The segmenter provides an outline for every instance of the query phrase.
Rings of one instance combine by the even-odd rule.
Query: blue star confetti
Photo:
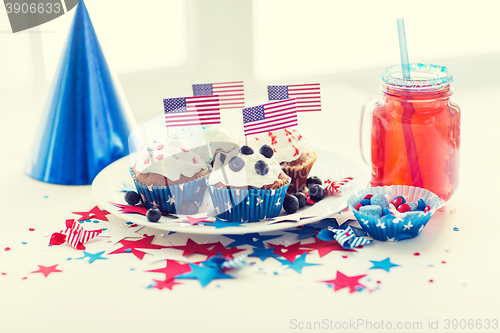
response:
[[[388,272],[390,271],[390,268],[400,266],[396,264],[390,262],[390,258],[387,258],[381,261],[370,261],[374,265],[369,269],[382,269]]]
[[[233,279],[234,277],[223,273],[218,269],[213,267],[209,267],[193,264],[189,264],[190,268],[191,268],[191,272],[182,274],[176,277],[176,279],[197,279],[203,287],[209,284],[212,280],[217,279]]]
[[[273,252],[275,248],[276,247],[269,247],[271,248],[263,249],[256,248],[252,249],[255,251],[253,253],[248,255],[250,257],[257,257],[262,261],[266,260],[268,258],[275,258],[275,259],[279,257],[280,256],[274,253]]]
[[[318,231],[316,228],[308,226],[303,226],[303,228],[302,229],[290,230],[285,230],[285,231],[290,233],[294,233],[298,235],[297,239],[299,239],[299,240],[311,237],[314,237],[316,232]]]
[[[303,268],[308,266],[312,266],[319,265],[321,264],[307,263],[305,261],[307,253],[305,253],[300,256],[292,263],[290,261],[286,260],[282,260],[278,259],[278,261],[292,269],[301,274]]]
[[[228,248],[237,246],[242,245],[250,245],[261,249],[265,249],[265,246],[263,242],[272,239],[277,238],[283,235],[261,235],[257,233],[248,233],[243,235],[224,235],[224,236],[234,240],[232,243],[226,246]]]
[[[215,222],[213,223],[206,223],[203,225],[208,226],[215,226],[216,229],[224,228],[229,227],[243,227],[245,223],[246,222],[229,222],[216,218]]]
[[[110,258],[105,258],[101,256],[105,251],[102,251],[94,254],[84,251],[83,250],[84,256],[85,257],[77,258],[74,259],[80,259],[89,258],[88,262],[90,264],[97,260],[107,260]]]

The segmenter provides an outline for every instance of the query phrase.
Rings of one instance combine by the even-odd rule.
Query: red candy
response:
[[[372,194],[368,194],[363,198],[366,199],[370,199],[374,196]]]
[[[411,207],[406,203],[402,204],[401,203],[397,209],[400,213],[402,213],[406,212],[411,211]],[[399,199],[401,198],[396,198]]]
[[[396,207],[394,208],[398,208],[403,202],[403,199],[400,197],[395,198],[392,202],[392,204]]]
[[[355,208],[356,210],[360,210],[358,209],[363,206],[362,205],[361,203],[358,203]]]
[[[431,207],[430,206],[426,206],[424,210],[424,212],[426,212],[430,211]]]

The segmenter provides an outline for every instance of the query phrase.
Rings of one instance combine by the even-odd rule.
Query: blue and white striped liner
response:
[[[277,217],[281,211],[283,201],[290,183],[290,178],[287,183],[281,187],[273,190],[263,189],[244,189],[222,188],[215,186],[207,186],[213,203],[214,208],[219,218],[232,222],[257,222],[269,218]]]
[[[131,175],[137,190],[141,197],[141,201],[144,207],[148,209],[153,207],[153,202],[157,204],[159,209],[163,213],[176,213],[177,211],[176,207],[182,207],[183,202],[188,201],[194,201],[200,206],[204,198],[206,190],[206,183],[208,176],[203,177],[183,184],[166,186],[150,185],[146,185],[136,180],[131,169],[130,168]],[[143,195],[146,200],[143,200]]]
[[[335,229],[329,230],[335,234],[333,237],[342,247],[346,249],[350,249],[358,247],[364,245],[370,244],[373,240],[362,237],[358,237],[349,225],[346,229]]]
[[[248,266],[248,263],[245,261],[248,255],[244,254],[246,255],[241,255],[233,259],[223,262],[221,266],[223,268],[240,268]]]
[[[390,186],[374,187],[365,189],[351,196],[348,200],[348,204],[350,209],[354,214],[359,223],[365,232],[374,239],[382,241],[398,241],[413,238],[420,234],[429,220],[442,203],[436,194],[422,188],[403,185],[394,185]],[[398,218],[391,214],[380,217],[363,214],[356,210],[355,207],[368,193],[374,195],[379,193],[384,195],[388,194],[392,198],[399,196],[403,196],[407,202],[418,202],[419,199],[423,199],[427,205],[431,207],[430,211],[423,213],[418,211],[406,213]]]

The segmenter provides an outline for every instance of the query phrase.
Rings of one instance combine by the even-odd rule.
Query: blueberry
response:
[[[268,145],[263,145],[260,149],[259,151],[260,153],[261,154],[267,158],[271,158],[274,154],[274,150]]]
[[[241,157],[237,156],[233,156],[229,161],[228,165],[230,170],[234,171],[232,172],[237,172],[241,170],[245,165],[245,164],[244,160]]]
[[[288,195],[284,198],[283,203],[283,209],[287,212],[285,213],[291,214],[295,213],[299,208],[299,200],[293,195]]]
[[[197,214],[199,210],[199,206],[198,205],[195,201],[189,200],[188,201],[184,201],[181,208],[181,212],[180,213],[187,215],[192,215]]]
[[[314,176],[307,179],[306,184],[307,188],[309,188],[313,185],[316,184],[321,186],[322,184],[322,182],[318,177]]]
[[[260,160],[255,163],[255,170],[258,175],[265,175],[269,172],[269,168],[267,164],[262,160]]]
[[[297,192],[299,193],[295,193],[294,196],[298,199],[299,203],[299,208],[301,208],[305,206],[307,202],[307,198],[305,194],[301,192]]]
[[[146,216],[149,222],[157,222],[159,221],[161,217],[161,213],[159,209],[155,207],[154,207],[152,208],[151,208],[147,211]]]
[[[254,152],[254,150],[250,147],[246,145],[245,145],[240,148],[240,153],[244,155],[252,155]]]
[[[311,200],[316,203],[317,202],[318,202],[324,198],[324,190],[320,185],[316,184],[312,184],[309,188],[309,195]]]
[[[127,191],[125,195],[125,200],[129,205],[133,206],[137,205],[140,201],[140,196],[137,192],[133,191]]]

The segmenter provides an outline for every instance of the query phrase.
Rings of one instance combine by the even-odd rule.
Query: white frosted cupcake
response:
[[[186,143],[178,139],[171,139],[164,142],[154,142],[148,146],[143,146],[140,151],[134,164],[130,170],[143,205],[147,208],[158,207],[162,213],[193,213],[203,200],[206,189],[206,181],[209,171],[205,161],[197,154],[188,150]]]
[[[308,149],[306,139],[295,127],[286,129],[266,132],[254,135],[248,137],[248,144],[252,147],[259,147],[265,144],[271,146],[275,152],[275,156],[285,174],[292,178],[288,192],[293,193],[304,190],[309,173],[317,157],[316,153]]]
[[[290,182],[289,178],[282,170],[275,158],[273,150],[270,146],[265,145],[256,150],[244,145],[239,151],[233,151],[228,154],[222,153],[217,155],[214,164],[214,169],[208,178],[209,190],[215,210],[220,218],[232,221],[254,222],[277,216],[281,210],[283,201]]]

